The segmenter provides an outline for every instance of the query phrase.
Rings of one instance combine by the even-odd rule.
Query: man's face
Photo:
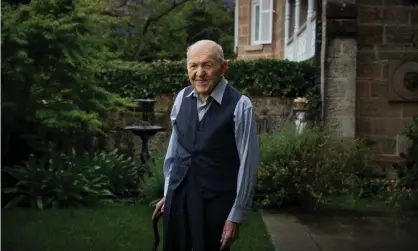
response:
[[[204,46],[199,46],[190,50],[188,56],[187,68],[190,81],[197,92],[202,96],[209,96],[211,92],[216,86],[218,84],[227,68],[227,63],[225,60],[224,62],[217,58],[216,49],[212,47]]]

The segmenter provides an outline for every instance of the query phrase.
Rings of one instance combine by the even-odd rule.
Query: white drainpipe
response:
[[[238,48],[239,34],[239,0],[235,0],[235,4],[234,21],[234,51],[236,55],[237,53]]]

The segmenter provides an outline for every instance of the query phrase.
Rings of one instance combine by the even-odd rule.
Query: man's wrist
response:
[[[244,208],[234,206],[231,210],[231,211],[227,219],[229,221],[239,224],[243,223],[245,219],[245,215],[246,211]]]

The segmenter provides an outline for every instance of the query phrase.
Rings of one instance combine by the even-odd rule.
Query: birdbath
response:
[[[124,130],[131,131],[135,135],[140,137],[142,141],[142,147],[140,157],[141,163],[142,168],[148,168],[147,162],[148,164],[149,156],[148,143],[149,139],[157,133],[166,129],[161,126],[157,125],[153,125],[155,119],[154,112],[154,105],[156,101],[153,99],[137,99],[133,102],[137,102],[139,106],[138,105],[139,111],[143,112],[143,119],[144,123],[140,125],[131,125],[124,127]]]

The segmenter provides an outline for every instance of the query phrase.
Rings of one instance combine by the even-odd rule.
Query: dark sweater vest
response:
[[[187,97],[193,90],[192,86],[187,87],[184,92],[182,103],[178,114],[173,124],[173,128],[176,132],[178,137],[178,145],[175,162],[171,171],[169,189],[176,189],[182,182],[188,173],[195,179],[200,186],[201,194],[210,196],[225,192],[236,192],[237,178],[240,162],[235,140],[234,126],[234,111],[238,102],[242,94],[227,84],[222,100],[221,104],[213,100],[210,107],[203,117],[201,121],[199,121],[197,109],[197,98],[193,95]]]

